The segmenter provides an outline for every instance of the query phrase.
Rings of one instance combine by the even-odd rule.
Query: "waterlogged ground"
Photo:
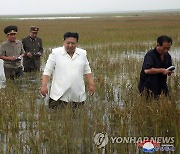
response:
[[[0,153],[63,153],[103,153],[126,154],[143,153],[142,148],[133,143],[120,143],[121,137],[155,137],[165,137],[174,139],[173,143],[164,143],[165,146],[169,145],[174,148],[174,154],[179,152],[180,134],[179,130],[180,116],[180,84],[180,73],[179,34],[180,19],[178,13],[172,16],[163,14],[155,16],[130,15],[126,18],[119,15],[113,15],[121,17],[107,17],[72,19],[41,20],[37,19],[27,20],[16,20],[2,19],[0,27],[2,30],[5,25],[12,24],[17,24],[19,28],[18,38],[22,38],[29,33],[29,26],[34,25],[40,26],[40,34],[43,39],[45,50],[42,59],[42,70],[40,73],[25,73],[24,78],[13,82],[9,81],[4,81],[2,66],[2,61],[0,61],[0,75],[1,79],[0,100]],[[49,110],[47,105],[48,97],[42,98],[39,91],[43,69],[52,47],[58,47],[62,41],[61,37],[65,31],[79,31],[81,40],[80,38],[79,46],[87,50],[88,57],[93,73],[96,85],[96,91],[93,97],[90,97],[87,91],[87,100],[85,104],[82,108],[75,110],[69,107],[55,111]],[[137,87],[141,68],[145,52],[154,47],[156,37],[165,33],[173,37],[174,42],[170,52],[176,69],[173,75],[167,79],[171,98],[161,96],[159,100],[149,100],[139,95]],[[98,143],[99,140],[93,141],[98,133],[104,138],[106,133],[109,140],[106,146],[104,140]],[[159,149],[163,149],[162,142],[156,153],[161,153]],[[119,139],[113,142],[110,139]],[[5,38],[0,38],[2,43]]]
[[[134,52],[132,51],[128,52],[123,52],[120,54],[110,54],[106,60],[108,61],[109,65],[115,65],[111,67],[115,70],[109,74],[108,70],[102,72],[105,74],[97,75],[96,77],[96,70],[94,70],[94,75],[97,82],[98,79],[100,83],[97,83],[98,90],[93,98],[89,96],[87,101],[92,102],[86,107],[87,113],[87,117],[92,119],[92,121],[96,117],[91,109],[93,105],[89,105],[92,103],[97,103],[97,105],[94,109],[98,107],[100,111],[102,106],[98,104],[100,101],[103,105],[104,112],[102,114],[102,125],[106,125],[106,133],[107,132],[113,132],[114,136],[116,133],[116,127],[111,127],[113,126],[112,117],[112,110],[115,110],[116,114],[119,114],[116,108],[118,106],[122,113],[122,116],[127,116],[127,126],[132,124],[128,119],[132,117],[127,115],[121,111],[123,111],[126,106],[127,108],[126,99],[124,99],[125,87],[132,89],[131,85],[135,82],[130,78],[137,77],[137,73],[141,72],[139,67],[138,72],[134,72],[125,65],[120,67],[123,72],[111,73],[119,69],[120,65],[128,61],[131,62],[131,65],[135,65],[135,62],[142,63],[145,52]],[[38,74],[31,74],[25,73],[25,77],[16,83],[16,90],[19,90],[22,95],[27,95],[35,93],[34,98],[33,104],[22,105],[22,108],[33,108],[33,119],[30,120],[26,114],[23,110],[17,111],[16,115],[18,120],[16,123],[17,126],[13,126],[16,130],[14,134],[10,132],[6,133],[0,130],[0,136],[1,150],[5,153],[11,152],[12,153],[16,153],[17,149],[13,147],[8,147],[8,142],[9,144],[11,139],[15,135],[15,138],[20,137],[23,145],[22,149],[17,151],[23,151],[26,153],[33,153],[30,145],[28,144],[29,140],[32,136],[35,138],[39,138],[42,133],[39,127],[39,121],[41,118],[40,108],[44,107],[44,111],[47,115],[48,121],[52,119],[52,117],[57,118],[48,108],[48,97],[42,98],[39,92],[41,82],[41,78],[42,72]],[[73,119],[73,126],[76,130],[71,131],[76,134],[74,137],[78,137],[76,140],[76,146],[80,147],[75,151],[78,153],[82,153],[82,149],[86,148],[82,141],[81,134],[78,129],[80,128],[74,126],[75,122],[79,123],[81,118],[79,120],[77,117]],[[172,56],[175,65],[177,68],[180,60],[180,55],[177,49],[170,52]],[[49,143],[42,142],[38,150],[42,153],[49,153]],[[1,94],[6,94],[5,82],[3,73],[3,69],[1,67]],[[97,150],[95,146],[93,140],[90,146],[94,147],[90,150],[95,152]],[[129,132],[135,132],[130,126],[126,135],[130,136]],[[180,110],[180,100],[176,100],[176,105]],[[54,151],[58,153],[62,150],[67,150],[64,148],[60,148]],[[127,147],[130,149],[134,149],[136,147],[132,144]],[[12,121],[7,124],[9,130],[12,126]],[[96,62],[90,61],[93,68]],[[98,86],[103,86],[104,90],[100,90]],[[86,128],[92,130],[93,125]],[[23,98],[21,98],[17,101],[23,102]],[[79,116],[83,113],[79,113],[79,110],[76,116]],[[40,125],[47,125],[45,121]],[[103,81],[103,85],[98,85],[102,83],[102,79]],[[126,124],[123,121],[119,123]],[[175,71],[174,76],[178,73]],[[129,150],[128,154],[133,151]],[[101,153],[105,153],[104,149]],[[59,122],[59,127],[62,127]],[[98,131],[105,131],[104,129]],[[68,109],[69,114],[72,116]],[[117,151],[114,153],[118,153],[118,149]],[[102,75],[104,76],[101,80]],[[1,61],[1,66],[3,64]],[[63,135],[62,132],[59,133]],[[31,99],[31,96],[28,98]],[[137,86],[137,82],[135,85]],[[114,121],[117,117],[115,119],[113,118]]]
[[[108,55],[108,59],[110,64],[118,63],[120,61],[130,60],[134,59],[139,62],[142,62],[145,55],[145,52],[138,52],[130,51],[128,52],[121,52],[123,53],[113,55],[113,54]],[[170,53],[172,57],[173,63],[176,67],[177,70],[179,65],[180,59],[180,54],[179,49],[174,49],[176,50],[172,50],[168,53]],[[0,88],[4,88],[5,86],[5,80],[6,80],[4,72],[3,64],[3,60],[0,60]],[[119,78],[123,78],[122,77],[126,78],[125,74],[123,71],[122,74],[120,74]],[[42,66],[41,65],[41,70],[43,73],[44,66],[45,65],[46,61],[43,62],[44,65]],[[175,69],[174,74],[177,74],[178,71],[177,72]],[[26,86],[25,84],[24,86],[22,82],[22,87],[26,87]],[[50,52],[52,51],[50,49],[46,49]],[[98,45],[101,47],[103,47],[103,45]],[[115,101],[117,96],[116,95],[116,94],[115,95]],[[115,92],[116,93],[117,90],[116,89],[114,90]],[[36,80],[36,76],[35,78],[33,80]],[[116,75],[113,77],[116,78]],[[29,80],[31,81],[33,79]],[[95,46],[94,48],[96,48]],[[139,71],[140,73],[140,70]]]

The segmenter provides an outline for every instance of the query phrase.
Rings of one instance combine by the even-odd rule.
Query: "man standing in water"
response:
[[[40,71],[40,58],[43,52],[42,41],[42,39],[38,37],[37,36],[39,29],[38,27],[32,26],[30,28],[30,32],[29,36],[28,36],[22,40],[23,46],[24,49],[26,54],[25,55],[23,60],[24,72]]]
[[[164,35],[157,38],[157,44],[155,48],[146,53],[143,64],[142,69],[140,75],[140,80],[138,88],[141,94],[144,90],[147,92],[148,97],[151,96],[155,96],[153,97],[158,98],[159,95],[163,93],[163,94],[168,95],[167,78],[167,74],[169,77],[172,73],[172,70],[166,69],[171,66],[172,66],[172,62],[170,54],[168,52],[172,44],[172,39],[169,37],[165,35]]]
[[[7,26],[4,30],[4,32],[7,36],[7,40],[0,44],[0,59],[4,60],[4,70],[6,78],[6,79],[10,79],[14,80],[14,79],[19,77],[23,75],[21,60],[25,53],[23,47],[22,42],[18,40],[16,40],[16,35],[18,30],[17,26],[11,25],[12,26]]]
[[[82,104],[83,104],[86,99],[85,88],[83,76],[87,78],[89,85],[89,89],[90,95],[93,95],[95,90],[93,77],[91,71],[88,60],[87,61],[86,51],[77,47],[78,43],[79,35],[78,33],[68,32],[64,34],[64,46],[62,47],[57,48],[53,49],[51,54],[50,54],[48,59],[44,70],[42,82],[41,93],[45,96],[48,92],[47,84],[52,73],[53,75],[52,83],[51,87],[50,96],[49,107],[52,108],[56,108],[60,105],[65,105],[71,103],[72,103],[73,107],[76,107]]]

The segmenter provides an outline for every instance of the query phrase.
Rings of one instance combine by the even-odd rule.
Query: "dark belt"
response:
[[[56,101],[51,98],[49,98],[49,108],[54,109],[60,108],[64,108],[65,106],[69,105],[73,108],[78,108],[84,104],[84,100],[83,102],[66,102],[59,99]]]

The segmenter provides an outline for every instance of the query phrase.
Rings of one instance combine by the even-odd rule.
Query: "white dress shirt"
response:
[[[69,102],[70,101],[77,102],[81,102],[86,100],[85,86],[84,81],[84,74],[88,74],[92,72],[91,71],[86,55],[86,50],[81,49],[77,47],[72,57],[68,54],[63,46],[58,48],[52,49],[52,53],[50,54],[45,67],[43,75],[46,75],[51,76],[52,73],[53,75],[52,83],[51,87],[50,96],[55,101],[59,99],[63,101]]]

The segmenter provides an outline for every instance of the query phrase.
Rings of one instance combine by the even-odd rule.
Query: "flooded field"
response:
[[[121,18],[101,18],[54,20],[26,20],[22,21],[18,20],[4,20],[0,19],[1,24],[0,29],[3,30],[4,25],[14,24],[19,27],[18,40],[28,35],[30,25],[35,25],[40,27],[39,35],[43,40],[45,50],[42,59],[42,71],[38,73],[26,73],[22,79],[14,81],[6,81],[6,87],[1,87],[0,92],[0,153],[40,153],[44,154],[55,153],[87,153],[142,154],[142,146],[138,146],[137,141],[141,141],[140,138],[149,138],[153,137],[155,140],[159,137],[161,139],[161,144],[154,153],[163,153],[163,151],[169,153],[178,153],[180,149],[180,85],[180,34],[180,15],[155,15]],[[47,104],[48,98],[42,98],[39,91],[41,83],[42,72],[48,56],[53,48],[62,45],[62,36],[65,31],[78,31],[80,34],[80,39],[79,46],[87,50],[88,57],[93,73],[96,85],[96,91],[94,97],[90,97],[87,91],[87,99],[85,105],[81,108],[74,110],[68,106],[66,108],[53,111],[48,108]],[[170,92],[170,99],[162,95],[159,100],[151,100],[147,101],[144,97],[140,96],[137,87],[139,79],[139,75],[145,53],[155,46],[157,37],[163,34],[170,35],[173,39],[173,45],[170,51],[176,69],[173,75],[167,79]],[[97,140],[97,134],[101,132],[103,136]],[[130,137],[135,139],[125,141],[121,139]],[[1,42],[7,38],[5,36],[0,39]],[[2,74],[2,69],[0,68],[0,74]],[[106,145],[101,147],[102,143]],[[1,79],[4,80],[3,75]]]

